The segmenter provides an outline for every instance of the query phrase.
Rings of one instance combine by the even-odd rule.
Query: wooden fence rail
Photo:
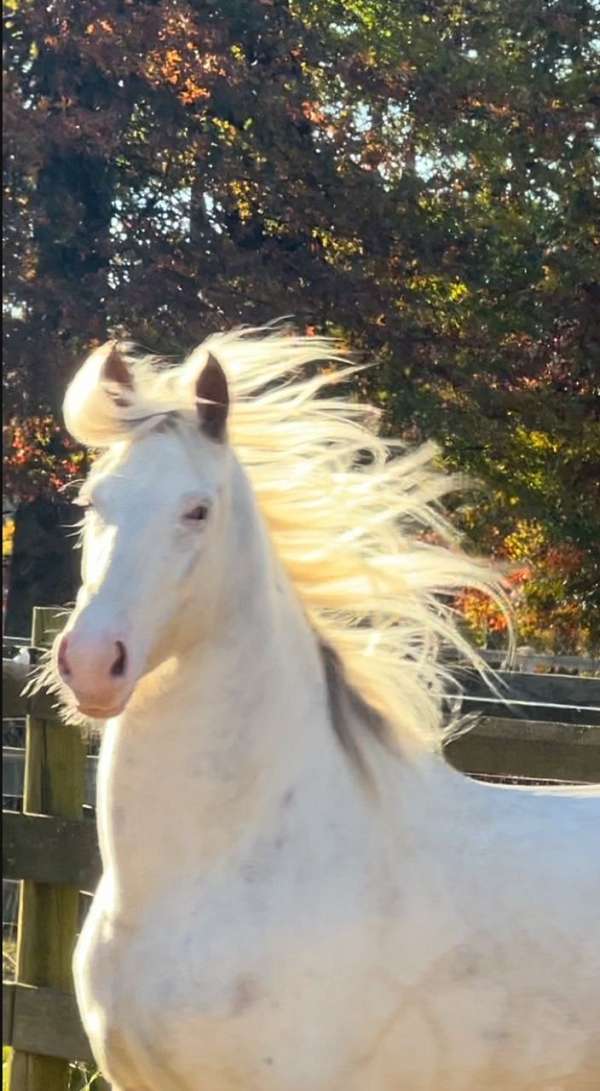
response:
[[[67,1091],[69,1061],[92,1061],[72,991],[70,960],[79,920],[80,892],[93,892],[101,872],[95,824],[83,816],[86,769],[85,748],[78,731],[57,721],[53,698],[45,692],[28,699],[21,696],[28,667],[3,661],[4,716],[27,716],[27,752],[11,749],[11,761],[23,765],[23,814],[3,811],[3,854],[4,878],[22,881],[16,982],[3,983],[3,1042],[14,1048],[9,1091]],[[472,730],[446,746],[446,758],[457,768],[478,778],[600,783],[600,680],[555,675],[499,674],[500,685],[507,684],[503,699],[493,697],[477,677],[465,675],[466,696],[462,707],[483,715]],[[48,640],[56,626],[56,616],[50,609],[36,610],[32,642],[39,646]]]
[[[18,674],[14,668],[3,672],[4,714],[12,717],[26,711],[26,754],[23,791],[23,815],[2,815],[5,826],[13,831],[12,844],[13,856],[12,873],[21,881],[16,959],[16,981],[3,990],[3,1043],[11,1045],[7,1082],[9,1091],[66,1091],[70,1081],[70,1062],[75,1059],[90,1060],[91,1054],[78,1018],[73,989],[71,961],[80,919],[79,883],[56,881],[54,874],[45,867],[44,852],[45,848],[57,863],[60,859],[57,822],[64,832],[85,827],[81,819],[85,785],[85,745],[79,731],[59,721],[49,699],[29,699],[22,710],[18,690]],[[63,623],[64,613],[47,608],[34,610],[31,645],[48,648]],[[31,835],[41,822],[45,831],[41,845]],[[15,849],[19,836],[29,856],[29,863]],[[81,841],[79,834],[74,834],[73,845]],[[5,870],[10,871],[10,861],[5,858]]]
[[[93,893],[100,877],[100,861],[95,824],[89,821],[67,819],[38,814],[5,812],[3,816],[3,875],[5,879],[24,880],[40,883],[71,886],[84,893]]]
[[[527,647],[518,647],[510,663],[510,670],[523,670],[527,673],[534,672],[539,668],[546,668],[557,673],[569,671],[574,671],[579,675],[600,676],[600,660],[588,657],[568,655],[555,655],[536,652]],[[500,650],[486,650],[481,651],[482,658],[493,667],[502,667],[506,662],[506,653]]]
[[[92,1065],[96,1064],[80,1020],[74,995],[53,988],[35,987],[18,982],[3,983],[3,1043],[11,1045],[15,1051],[28,1055],[41,1055],[56,1062],[60,1061],[63,1069],[67,1061],[78,1061]],[[61,1088],[68,1088],[68,1075],[63,1072]]]

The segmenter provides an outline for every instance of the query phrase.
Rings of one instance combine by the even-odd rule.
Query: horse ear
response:
[[[224,441],[229,405],[229,396],[227,380],[224,371],[217,359],[209,353],[207,362],[200,373],[196,382],[197,411],[201,429],[212,439],[220,442]]]
[[[133,390],[133,380],[129,367],[120,351],[119,346],[117,342],[113,342],[102,368],[101,378],[105,381],[113,383],[129,390]]]

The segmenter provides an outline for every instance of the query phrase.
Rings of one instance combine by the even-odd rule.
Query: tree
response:
[[[61,430],[51,415],[10,422],[3,430],[4,495],[7,506],[3,519],[3,563],[9,564],[4,628],[12,636],[30,636],[34,606],[65,604],[74,600],[80,579],[80,558],[77,527],[81,520],[81,511],[69,502],[68,487],[87,473],[89,455]]]
[[[363,391],[386,407],[389,426],[410,438],[437,437],[447,463],[484,480],[486,494],[456,512],[475,545],[511,558],[510,538],[524,525],[542,528],[546,548],[528,560],[544,572],[548,550],[581,550],[580,560],[548,594],[547,623],[554,595],[575,610],[579,635],[568,638],[588,648],[600,639],[597,473],[600,444],[597,402],[600,368],[597,160],[598,94],[593,79],[593,41],[600,20],[593,0],[484,0],[344,0],[95,0],[91,3],[8,0],[5,72],[6,342],[8,412],[56,411],[65,383],[83,351],[115,330],[169,354],[184,352],[213,328],[293,314],[299,326],[341,335],[354,349],[376,355],[382,365],[361,381]]]

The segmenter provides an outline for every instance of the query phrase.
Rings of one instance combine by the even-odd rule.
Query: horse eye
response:
[[[186,521],[187,520],[199,522],[206,520],[208,513],[208,506],[200,504],[195,507],[185,514]]]

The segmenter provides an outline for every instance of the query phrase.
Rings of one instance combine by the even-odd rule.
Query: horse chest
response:
[[[208,1088],[283,1088],[283,1072],[300,1071],[300,1089],[331,1085],[331,1067],[339,1065],[348,1043],[369,1043],[369,1015],[377,1019],[378,997],[374,997],[367,1018],[362,1010],[356,1027],[339,1015],[342,1004],[353,1024],[357,1011],[347,1006],[347,998],[374,987],[380,995],[374,939],[360,922],[360,908],[356,897],[349,900],[344,920],[333,906],[312,923],[309,902],[315,903],[312,889],[292,913],[288,895],[240,875],[211,889],[186,886],[160,902],[133,929],[110,924],[100,901],[94,911],[78,957],[82,1013],[99,1060],[117,1083],[134,1071],[143,1087],[197,1089],[200,1074]],[[94,1038],[94,1012],[102,1012],[102,1020]],[[303,1037],[307,1038],[301,1063],[296,1054]]]
[[[109,942],[100,912],[87,957],[87,975],[91,1006],[103,1010],[103,1023],[91,1040],[105,1070],[117,1084],[156,1091],[327,1091],[396,1091],[399,1078],[413,1091],[429,1091],[442,1085],[448,1091],[499,1091],[509,1084],[517,1091],[532,1091],[528,1073],[533,1060],[544,1076],[577,1073],[581,1043],[565,1033],[561,1012],[556,1015],[555,1035],[564,1038],[556,1058],[543,1061],[553,1046],[546,1033],[552,1020],[543,997],[520,997],[516,1018],[510,1015],[509,991],[485,968],[479,973],[477,951],[463,946],[426,959],[412,983],[402,982],[393,963],[384,964],[381,947],[351,915],[327,932],[316,923],[309,933],[299,917],[288,927],[271,920],[266,933],[251,924],[244,934],[227,899],[207,895],[204,916],[196,917],[190,903],[186,913],[169,911],[165,903],[135,931],[113,927]],[[568,1080],[540,1081],[539,1088],[568,1091]],[[396,962],[408,952],[396,948]],[[589,1084],[574,1082],[577,1091]]]
[[[531,1068],[541,1074],[536,1087],[549,1091],[587,1091],[586,1032],[550,981],[535,972],[529,945],[517,956],[496,933],[498,922],[491,911],[485,913],[486,931],[462,929],[424,876],[418,885],[405,860],[404,877],[412,893],[394,901],[382,878],[340,855],[334,872],[314,867],[297,851],[288,852],[283,864],[270,851],[255,855],[233,871],[172,885],[126,925],[112,919],[110,897],[101,889],[85,929],[77,962],[78,994],[85,1024],[99,1061],[116,1084],[151,1091],[360,1091],[396,1091],[399,1079],[413,1091],[429,1091],[442,1085],[448,1091],[498,1091],[509,1085],[517,1091],[531,1091]]]

